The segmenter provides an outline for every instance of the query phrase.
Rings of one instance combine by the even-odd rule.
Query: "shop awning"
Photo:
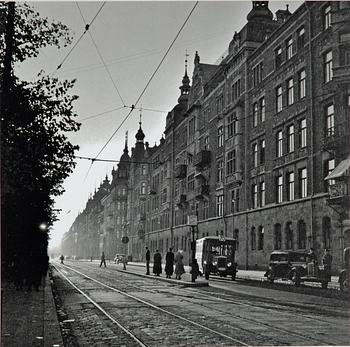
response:
[[[325,179],[325,180],[329,180],[338,178],[344,176],[348,176],[349,174],[350,161],[350,157],[348,157],[348,158],[340,162],[336,167]]]

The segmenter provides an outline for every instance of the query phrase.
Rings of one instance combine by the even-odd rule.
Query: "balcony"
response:
[[[337,205],[344,206],[348,211],[349,205],[349,185],[347,181],[348,180],[337,180],[334,184],[330,185],[328,189],[329,193],[329,197],[326,202],[330,205]]]
[[[181,194],[178,199],[177,202],[177,206],[180,208],[185,208],[187,204],[187,195],[185,194]]]
[[[209,195],[209,191],[210,189],[209,185],[201,185],[197,187],[196,187],[195,191],[196,195],[195,198],[198,200],[203,200],[204,197]]]
[[[175,169],[175,178],[181,179],[186,178],[187,174],[187,165],[183,164],[179,164],[181,165],[177,165]]]
[[[202,150],[194,156],[194,165],[198,167],[203,167],[211,163],[211,152],[207,150]]]
[[[224,183],[230,187],[240,186],[242,183],[242,173],[240,172],[235,172],[235,173],[226,177],[226,182]]]
[[[150,188],[148,192],[149,195],[156,195],[157,193],[157,192],[156,188]]]

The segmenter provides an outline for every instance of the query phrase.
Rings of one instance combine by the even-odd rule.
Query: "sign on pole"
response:
[[[198,225],[197,216],[198,215],[188,215],[188,225],[191,226],[196,226]]]

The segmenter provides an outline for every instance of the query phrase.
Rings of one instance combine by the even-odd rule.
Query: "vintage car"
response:
[[[126,255],[124,254],[116,254],[114,259],[114,263],[116,264],[123,263],[123,262],[124,257],[126,261],[126,265],[127,263]]]
[[[344,249],[343,257],[344,261],[344,267],[341,271],[339,276],[339,280],[340,290],[346,292],[348,292],[349,288],[349,279],[350,259],[350,247],[348,247]]]
[[[329,275],[324,270],[323,266],[318,266],[316,261],[312,260],[308,252],[304,251],[273,251],[270,256],[269,268],[264,275],[271,283],[276,279],[280,278],[281,279],[291,280],[295,286],[299,286],[301,282],[307,281],[308,282],[320,282],[323,289],[328,287]]]

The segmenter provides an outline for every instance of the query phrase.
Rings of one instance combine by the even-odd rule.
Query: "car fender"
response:
[[[293,272],[295,272],[300,275],[300,271],[301,272],[299,268],[300,267],[293,266],[295,267],[293,267],[288,271],[287,278],[289,279],[293,278],[292,277]]]

